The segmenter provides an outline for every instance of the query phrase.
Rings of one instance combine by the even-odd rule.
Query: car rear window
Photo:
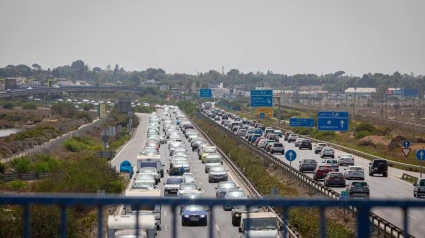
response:
[[[317,162],[313,159],[305,159],[304,162],[306,164],[313,164]],[[325,167],[324,165],[323,167]]]
[[[343,174],[341,173],[332,173],[331,172],[330,177],[341,178],[343,177]]]
[[[276,143],[272,146],[277,147],[283,147],[283,144],[279,143]]]
[[[362,187],[367,186],[367,182],[352,182],[352,186],[358,187]]]

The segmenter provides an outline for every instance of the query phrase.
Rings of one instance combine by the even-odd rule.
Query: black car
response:
[[[311,140],[307,139],[305,139],[301,141],[298,147],[300,148],[298,149],[308,148],[306,149],[312,150],[312,144]]]
[[[388,176],[388,165],[386,160],[380,159],[376,159],[369,163],[369,174],[370,176],[374,176],[376,174],[382,174],[384,178]]]

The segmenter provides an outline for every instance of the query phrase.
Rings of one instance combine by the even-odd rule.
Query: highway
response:
[[[419,198],[413,198],[413,188],[412,184],[398,178],[390,175],[386,178],[376,174],[374,177],[369,176],[368,172],[369,160],[355,156],[355,164],[363,167],[365,171],[365,181],[368,182],[370,189],[370,197],[376,199],[411,199],[415,200]],[[414,210],[410,209],[407,216],[409,220],[409,228],[408,232],[415,237],[424,237],[425,231],[425,226],[423,226],[423,221],[425,221],[425,209],[416,209]],[[303,158],[313,158],[320,164],[323,159],[321,159],[319,154],[314,154],[313,150],[305,149],[301,150],[294,146],[294,142],[288,143],[281,138],[280,141],[285,147],[285,151],[292,149],[296,151],[297,155],[296,160],[292,162],[292,167],[299,169],[299,161]],[[403,229],[403,215],[401,209],[396,208],[392,209],[386,209],[373,209],[372,212],[399,227]],[[290,164],[285,158],[285,156],[280,154],[273,154],[284,162]],[[334,187],[330,188],[339,193],[346,188]],[[335,159],[339,155],[347,153],[341,151],[335,150]],[[313,173],[309,172],[305,172],[310,177],[312,177]],[[343,172],[343,169],[347,166],[340,166],[340,171]]]
[[[115,165],[118,171],[120,163],[124,160],[130,161],[133,165],[135,164],[137,155],[144,145],[146,140],[146,132],[149,115],[145,114],[135,113],[140,119],[140,123],[133,138],[122,149],[111,163],[113,167]],[[218,183],[209,183],[207,174],[204,171],[204,166],[198,158],[197,152],[192,152],[190,145],[182,133],[181,137],[183,141],[185,141],[192,164],[191,165],[191,171],[196,178],[196,182],[201,189],[205,197],[215,198],[215,188]],[[212,226],[213,224],[213,229],[214,237],[239,237],[238,227],[233,227],[231,221],[231,211],[224,211],[222,207],[216,207],[213,211],[214,213]],[[208,227],[203,226],[181,226],[181,219],[178,210],[176,214],[177,230],[178,237],[192,238],[204,237],[208,237]],[[173,213],[170,207],[163,207],[161,209],[161,230],[157,232],[157,237],[164,238],[171,236],[172,229]],[[162,144],[160,149],[161,158],[167,170],[169,167],[169,154],[167,144]],[[230,168],[224,163],[225,167],[229,168],[229,181],[233,180],[249,195],[248,191],[232,172]],[[161,192],[164,197],[163,184],[167,176],[166,174],[157,187]],[[208,217],[208,226],[211,224],[211,214]],[[158,114],[161,115],[160,110]],[[162,124],[161,127],[161,134],[162,130]]]

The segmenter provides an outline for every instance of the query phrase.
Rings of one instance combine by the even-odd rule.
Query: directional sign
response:
[[[208,88],[201,88],[200,91],[200,98],[212,98],[212,89]]]
[[[273,105],[273,90],[251,90],[251,99],[250,101],[251,107],[272,107]]]
[[[263,112],[259,114],[260,118],[265,118],[265,113]]]
[[[344,111],[338,111],[332,112],[334,111],[320,111],[322,112],[318,112],[317,117],[320,118],[347,118],[349,117],[349,113]]]
[[[272,117],[273,113],[272,107],[261,107],[257,108],[257,115],[261,118],[270,118]],[[262,117],[261,114],[264,114],[264,116]]]
[[[406,141],[403,141],[402,146],[404,148],[409,148],[411,144],[408,140],[404,140]]]
[[[421,161],[425,160],[425,150],[423,149],[419,150],[416,152],[416,158]]]
[[[289,123],[291,127],[314,127],[314,119],[312,118],[290,118],[290,123]]]
[[[410,155],[411,149],[412,148],[402,148],[402,151],[406,158],[407,156],[408,158],[409,153]]]
[[[341,194],[340,199],[343,200],[347,200],[349,197],[349,192],[347,191],[341,191]]]
[[[297,156],[297,153],[293,150],[288,150],[285,154],[285,158],[289,161],[291,162],[295,160]]]
[[[321,131],[348,131],[349,122],[348,118],[318,118],[318,130]]]

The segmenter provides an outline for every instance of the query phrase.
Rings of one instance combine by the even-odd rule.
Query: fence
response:
[[[409,200],[341,200],[319,199],[236,199],[229,200],[220,199],[201,199],[196,199],[196,204],[205,206],[210,209],[206,219],[213,220],[214,214],[214,207],[226,205],[229,206],[244,205],[249,207],[260,206],[269,206],[281,208],[283,211],[282,220],[286,221],[288,218],[288,209],[296,207],[319,208],[320,214],[320,228],[319,237],[326,238],[326,231],[325,212],[327,208],[355,207],[357,210],[356,217],[357,225],[356,229],[357,237],[369,237],[371,226],[368,218],[371,210],[376,207],[382,207],[386,208],[397,207],[402,209],[404,213],[404,234],[407,238],[409,223],[408,210],[412,208],[425,208],[425,204],[421,201]],[[96,204],[97,209],[98,237],[103,238],[103,206],[128,204],[135,207],[152,206],[159,204],[172,207],[174,212],[171,214],[173,219],[171,232],[167,237],[178,237],[176,217],[177,213],[176,210],[178,206],[194,204],[194,200],[187,199],[157,198],[138,198],[138,199],[122,197],[117,195],[84,195],[80,194],[48,195],[16,195],[0,194],[0,205],[22,205],[24,208],[24,227],[22,237],[26,238],[30,238],[30,205],[40,204],[43,205],[53,205],[61,207],[61,237],[67,237],[67,207],[75,206],[75,204],[81,205],[92,206]],[[139,229],[139,218],[145,215],[133,215],[136,220],[135,225],[136,237],[138,237]],[[213,232],[214,222],[208,222],[208,229],[209,237],[214,237]],[[287,232],[285,226],[275,227],[281,231],[283,237],[287,237]]]
[[[32,148],[11,156],[1,159],[1,162],[8,162],[15,158],[26,156],[31,156],[42,152],[50,148],[55,147],[61,146],[65,141],[73,137],[82,135],[93,128],[100,125],[105,122],[105,119],[100,119],[98,120],[93,122],[82,126],[78,129],[74,131],[71,131],[63,135],[37,146],[35,146]]]
[[[300,172],[296,169],[290,166],[278,158],[262,150],[243,139],[237,136],[221,126],[218,126],[222,133],[224,133],[228,136],[233,138],[238,141],[242,145],[260,158],[263,158],[265,165],[272,163],[277,166],[284,171],[286,175],[291,177],[297,180],[302,184],[307,187],[316,191],[325,196],[336,200],[340,200],[340,194],[333,190],[314,180],[303,173]],[[369,221],[377,228],[378,236],[382,230],[384,234],[389,233],[390,236],[399,237],[405,235],[407,235],[403,237],[413,237],[395,225],[384,219],[370,212]],[[348,207],[350,212],[351,210],[354,214],[358,212],[355,207]],[[208,117],[202,114],[203,119],[210,120]],[[216,122],[210,121],[214,124]]]
[[[25,181],[28,180],[38,180],[46,178],[49,176],[49,173],[30,173],[26,174],[8,174],[0,175],[0,181],[7,182],[17,180]]]

